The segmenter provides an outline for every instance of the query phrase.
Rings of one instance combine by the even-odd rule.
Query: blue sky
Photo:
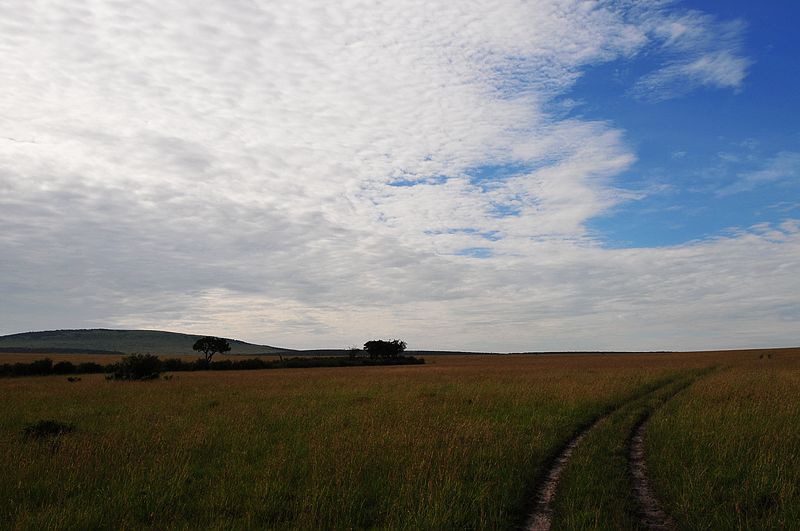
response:
[[[0,334],[59,328],[148,328],[224,336],[287,347],[347,347],[376,337],[403,338],[410,347],[492,351],[727,348],[796,344],[800,325],[800,76],[798,40],[793,34],[800,8],[792,2],[734,2],[530,0],[400,0],[380,2],[297,0],[194,2],[147,0],[127,3],[13,0],[0,23]]]
[[[637,162],[627,171],[617,176],[616,181],[620,187],[644,190],[665,186],[666,190],[620,206],[609,213],[592,220],[589,225],[608,246],[648,246],[671,245],[725,233],[726,229],[746,227],[761,222],[775,223],[789,216],[800,217],[800,163],[797,159],[783,167],[784,178],[736,192],[725,193],[724,189],[745,173],[759,171],[769,166],[780,153],[800,151],[800,69],[797,62],[800,45],[796,32],[796,21],[800,19],[800,5],[792,2],[686,2],[680,6],[709,10],[721,18],[742,20],[745,24],[741,39],[743,52],[752,60],[746,79],[737,90],[699,89],[683,96],[655,102],[634,98],[629,93],[631,81],[651,67],[654,57],[647,55],[635,61],[617,61],[589,69],[566,96],[581,102],[572,112],[584,118],[610,121],[623,129],[637,156]]]

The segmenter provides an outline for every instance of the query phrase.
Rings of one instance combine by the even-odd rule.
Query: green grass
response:
[[[178,374],[171,382],[109,382],[95,375],[74,384],[58,377],[18,378],[0,382],[4,405],[0,414],[0,520],[17,529],[88,528],[303,528],[506,529],[522,522],[534,482],[548,458],[579,426],[677,370],[667,358],[630,360],[593,357],[523,357],[437,360],[431,366]],[[52,439],[33,441],[23,436],[24,427],[44,418],[72,424],[74,431]]]
[[[652,384],[647,393],[612,412],[589,432],[576,449],[563,474],[554,506],[553,529],[640,529],[635,503],[631,495],[632,489],[629,473],[628,446],[630,435],[639,421],[659,408],[668,399],[691,383],[700,371],[696,370],[673,374]]]
[[[683,528],[703,530],[728,529],[797,529],[800,524],[800,441],[800,357],[779,354],[770,358],[753,355],[750,362],[732,366],[700,381],[656,413],[649,424],[646,450],[652,459],[648,464],[654,484],[663,499],[665,507]]]
[[[645,437],[648,471],[663,506],[685,529],[792,529],[800,523],[800,356],[789,350],[768,355],[760,352],[626,356],[431,357],[426,366],[336,368],[177,374],[171,381],[110,382],[95,374],[73,384],[61,376],[0,379],[0,527],[19,529],[124,528],[148,529],[349,528],[429,529],[510,529],[522,523],[533,501],[535,482],[545,471],[550,459],[577,430],[605,413],[613,412],[582,440],[565,471],[556,496],[556,529],[635,529],[639,525],[632,508],[626,451],[629,434],[642,415],[651,414]],[[51,419],[69,430],[48,429]],[[710,365],[723,365],[713,373],[701,374]],[[695,383],[670,397],[698,374]]]

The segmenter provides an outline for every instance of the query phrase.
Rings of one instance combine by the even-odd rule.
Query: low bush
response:
[[[60,361],[62,362],[55,363],[52,368],[52,372],[59,375],[68,374],[73,374],[76,370],[76,366],[72,363],[68,361]]]
[[[162,365],[161,361],[157,356],[150,354],[134,354],[123,358],[114,368],[110,378],[117,380],[148,380],[157,379],[160,375]]]
[[[36,422],[28,425],[23,429],[23,434],[26,438],[33,439],[44,439],[53,437],[57,437],[63,434],[68,433],[74,430],[74,425],[54,420],[40,420]]]
[[[162,359],[161,367],[162,371],[167,372],[174,372],[186,370],[184,368],[185,362],[179,359],[172,358],[163,360]]]
[[[88,374],[96,374],[105,372],[105,366],[94,362],[84,362],[80,363],[76,366],[75,373]]]

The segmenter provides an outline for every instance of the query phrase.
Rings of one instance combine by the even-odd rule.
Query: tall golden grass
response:
[[[58,376],[0,379],[0,522],[19,529],[88,528],[414,528],[508,528],[523,522],[534,484],[552,454],[583,424],[680,372],[751,355],[738,353],[689,354],[430,357],[426,366],[343,368],[176,374],[171,381],[111,382],[96,374],[74,384]],[[43,418],[74,424],[75,430],[56,438],[33,440],[23,434],[25,427]]]
[[[649,465],[657,489],[663,496],[665,504],[681,526],[690,529],[800,529],[800,351],[786,349],[750,353],[696,383],[656,413],[648,426],[647,450],[652,459]]]

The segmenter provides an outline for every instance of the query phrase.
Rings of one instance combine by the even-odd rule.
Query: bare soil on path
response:
[[[644,434],[649,416],[644,416],[635,426],[630,440],[629,453],[629,463],[633,494],[639,509],[639,515],[644,528],[655,531],[671,531],[677,529],[675,523],[663,509],[659,503],[648,477],[645,459]]]
[[[525,527],[526,531],[549,531],[552,525],[553,513],[553,505],[559,481],[568,462],[578,445],[592,429],[606,418],[608,413],[595,421],[572,438],[554,460],[545,478],[544,482],[537,492],[537,497],[533,512],[529,516]]]
[[[644,452],[644,429],[649,416],[649,412],[639,420],[632,430],[628,445],[629,467],[632,485],[632,494],[639,509],[640,520],[643,527],[653,530],[676,530],[675,522],[661,509],[647,476]],[[554,513],[554,502],[560,480],[567,465],[575,450],[588,433],[611,415],[643,397],[635,397],[605,413],[575,435],[563,448],[552,462],[542,483],[537,490],[535,502],[524,527],[525,531],[547,531],[551,530]],[[663,398],[659,408],[681,390],[685,389],[691,383],[687,383]],[[670,384],[666,383],[643,395],[653,395]]]

